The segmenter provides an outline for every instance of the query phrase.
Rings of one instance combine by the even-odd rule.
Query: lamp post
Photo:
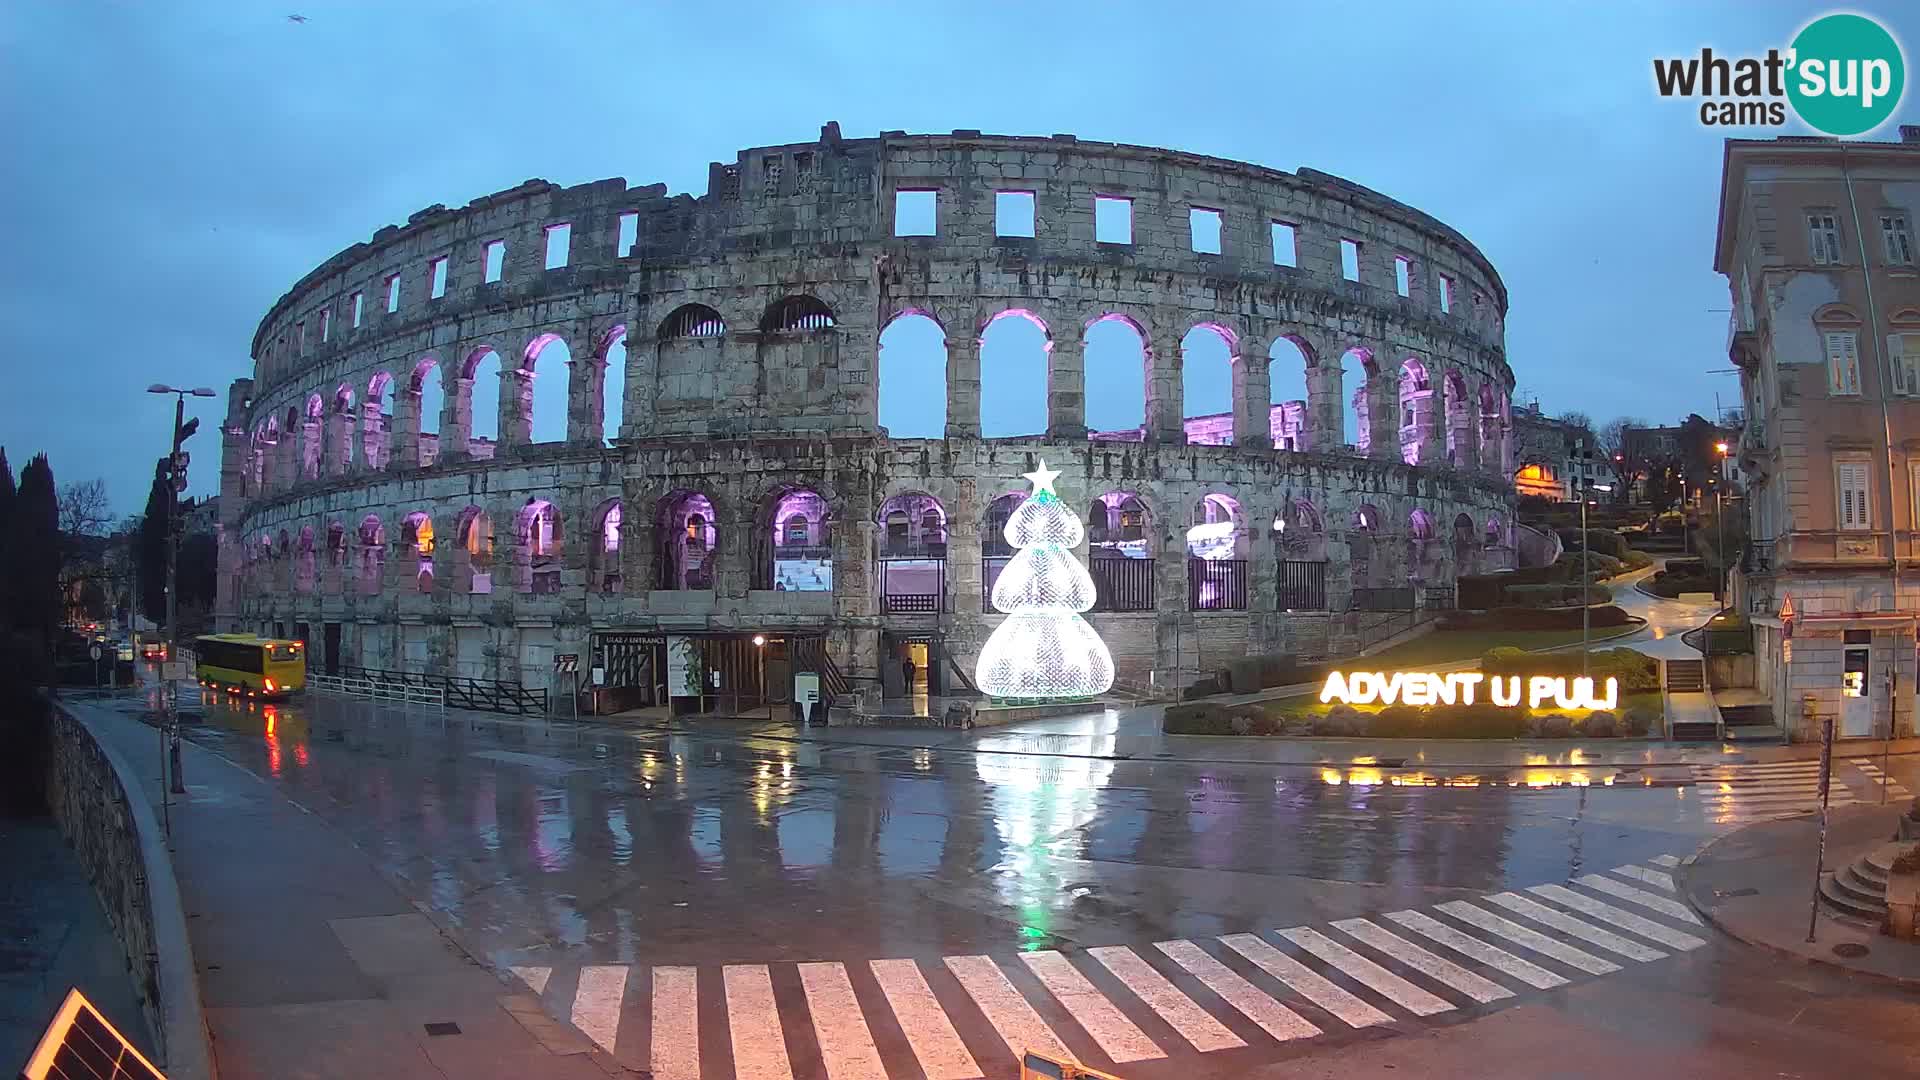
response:
[[[166,560],[164,586],[167,633],[167,649],[162,661],[161,702],[167,738],[166,768],[171,794],[185,794],[181,767],[181,739],[174,697],[174,682],[166,676],[167,666],[178,657],[177,595],[176,579],[179,539],[177,531],[178,499],[180,488],[180,446],[184,435],[184,400],[185,396],[214,397],[216,392],[206,387],[183,389],[157,383],[149,386],[146,392],[154,394],[173,394],[176,398],[176,409],[172,426],[169,473],[172,480],[166,503]]]

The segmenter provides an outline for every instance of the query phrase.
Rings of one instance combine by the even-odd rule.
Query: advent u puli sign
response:
[[[1606,678],[1602,695],[1595,693],[1595,681],[1590,677],[1520,676],[1490,676],[1477,672],[1335,672],[1329,673],[1318,698],[1323,704],[1432,706],[1437,705],[1474,705],[1484,685],[1484,700],[1497,707],[1538,709],[1548,707],[1572,710],[1611,710],[1618,706],[1617,678]]]

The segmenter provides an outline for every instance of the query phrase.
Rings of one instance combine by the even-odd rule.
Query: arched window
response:
[[[312,526],[308,525],[301,528],[296,550],[295,591],[302,594],[312,594],[316,587],[316,565],[315,534]]]
[[[378,516],[370,514],[363,518],[357,532],[359,551],[359,563],[358,572],[361,595],[377,595],[382,591],[385,559],[385,536],[383,524]]]
[[[366,395],[362,405],[360,424],[360,459],[368,470],[385,470],[389,465],[389,442],[392,418],[387,409],[387,396],[394,380],[392,375],[384,371],[378,371],[369,379]]]
[[[707,496],[698,492],[680,492],[663,499],[656,510],[656,527],[661,540],[656,555],[656,584],[660,590],[705,590],[714,588],[714,569],[717,558],[717,530],[714,524],[714,508]]]
[[[473,594],[489,594],[493,591],[492,580],[494,565],[494,532],[490,517],[477,506],[468,506],[462,512],[457,524],[458,544],[465,553],[468,565],[466,592]]]
[[[1105,492],[1090,502],[1088,537],[1089,570],[1095,585],[1095,611],[1151,611],[1155,605],[1154,561],[1156,544],[1146,504],[1133,492],[1120,490]]]
[[[347,560],[347,542],[344,526],[336,521],[327,524],[327,561],[330,569],[343,569]]]
[[[1374,361],[1370,351],[1363,348],[1355,348],[1345,351],[1340,360],[1340,392],[1344,394],[1343,407],[1345,444],[1363,455],[1370,451],[1372,443],[1372,410],[1369,396],[1371,381],[1375,373]]]
[[[1247,607],[1248,587],[1247,560],[1247,538],[1244,516],[1239,502],[1229,495],[1210,493],[1194,504],[1186,537],[1188,554],[1189,606],[1191,610],[1242,610]]]
[[[431,593],[434,580],[434,563],[435,535],[431,517],[424,512],[416,511],[407,515],[403,520],[403,542],[416,560],[414,578],[418,590],[423,593]]]
[[[775,498],[763,519],[773,530],[770,556],[764,559],[762,575],[754,587],[780,591],[821,592],[831,591],[833,584],[833,561],[827,502],[816,492],[805,489],[791,489]]]
[[[660,324],[658,335],[659,340],[691,338],[717,338],[724,335],[726,328],[724,322],[715,310],[702,304],[692,303],[676,309]]]
[[[1503,545],[1505,538],[1504,524],[1498,515],[1489,515],[1485,527],[1485,547],[1498,547]]]
[[[328,463],[330,473],[339,474],[350,470],[356,460],[355,446],[356,438],[356,426],[354,408],[355,398],[353,388],[341,384],[334,393],[331,412],[333,417],[329,422],[330,430],[326,432],[332,458]]]
[[[605,336],[600,349],[602,389],[602,436],[609,443],[618,436],[624,420],[628,358],[626,328],[622,325],[616,327]]]
[[[569,385],[572,369],[570,349],[558,334],[542,334],[529,344],[523,355],[522,369],[533,382],[530,398],[531,417],[521,417],[521,423],[526,426],[532,443],[564,442],[569,435]]]
[[[1401,366],[1399,376],[1400,419],[1399,424],[1402,461],[1410,465],[1419,465],[1422,445],[1428,434],[1428,411],[1430,407],[1431,394],[1425,366],[1417,358],[1408,358]]]
[[[322,474],[322,446],[325,418],[325,403],[317,392],[307,397],[303,427],[301,475],[308,480],[318,480]]]
[[[1448,371],[1443,380],[1446,432],[1446,448],[1448,465],[1456,468],[1466,464],[1464,457],[1471,434],[1470,408],[1465,381],[1458,371]]]
[[[796,295],[786,297],[770,305],[762,319],[761,330],[768,333],[789,332],[814,332],[833,328],[835,323],[832,311],[822,300],[808,295]]]
[[[1047,374],[1051,340],[1045,323],[1034,313],[1021,309],[1009,309],[993,315],[980,334],[980,416],[982,437],[1013,437],[1043,434],[1047,426]]]
[[[430,354],[417,362],[408,384],[409,401],[407,405],[417,422],[417,440],[414,464],[424,467],[433,464],[438,455],[440,422],[445,403],[440,363]]]
[[[1138,441],[1143,439],[1147,422],[1147,392],[1148,378],[1145,334],[1137,322],[1125,315],[1109,312],[1092,321],[1084,334],[1084,396],[1086,421],[1091,439],[1098,441]]]
[[[1281,336],[1271,344],[1268,363],[1269,385],[1269,427],[1274,448],[1283,450],[1306,451],[1321,449],[1311,443],[1309,421],[1311,396],[1307,381],[1307,370],[1314,365],[1306,347],[1299,338]]]
[[[932,317],[921,311],[906,310],[893,317],[879,337],[878,423],[893,438],[942,438],[946,435],[947,375],[948,357],[944,330]]]
[[[530,498],[520,512],[517,524],[516,569],[516,592],[550,595],[559,593],[561,581],[561,532],[557,510],[549,501]]]
[[[594,513],[595,530],[593,540],[589,548],[589,576],[590,588],[603,594],[616,594],[622,591],[623,583],[620,565],[621,531],[623,512],[618,499],[604,502]]]
[[[897,493],[883,502],[878,515],[886,533],[881,550],[880,579],[883,612],[899,614],[935,614],[945,609],[946,513],[937,499],[923,491]]]
[[[476,459],[491,459],[501,438],[500,421],[503,366],[499,354],[491,348],[482,347],[469,355],[464,365],[463,376],[470,381],[465,409],[456,408],[457,418],[463,413],[468,436],[468,453]]]
[[[1230,445],[1233,441],[1234,338],[1230,331],[1215,324],[1203,324],[1191,328],[1182,339],[1183,428],[1186,442],[1193,445]]]

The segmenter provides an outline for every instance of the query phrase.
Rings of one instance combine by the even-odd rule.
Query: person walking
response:
[[[916,667],[910,654],[902,658],[902,668],[906,694],[911,697],[915,691],[915,683]]]

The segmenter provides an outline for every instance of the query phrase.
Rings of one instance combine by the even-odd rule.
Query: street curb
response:
[[[1681,879],[1681,899],[1709,925],[1728,938],[1747,946],[1760,949],[1786,960],[1905,990],[1920,992],[1920,977],[1900,976],[1853,967],[1838,961],[1804,954],[1733,930],[1710,909],[1695,902],[1691,885],[1691,870],[1699,858],[1715,846],[1748,830],[1768,824],[1763,822],[1733,830],[1705,841],[1676,868]]]

